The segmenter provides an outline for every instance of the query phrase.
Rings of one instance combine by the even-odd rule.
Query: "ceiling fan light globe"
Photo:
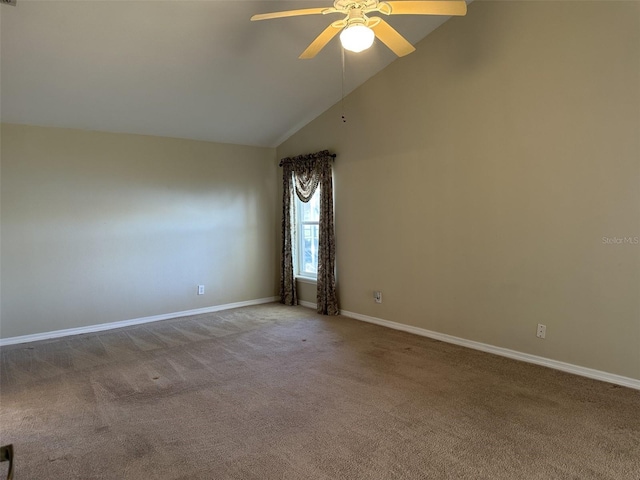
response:
[[[357,53],[361,52],[369,48],[373,43],[375,36],[373,30],[361,24],[345,27],[340,35],[340,40],[343,47],[347,50]]]

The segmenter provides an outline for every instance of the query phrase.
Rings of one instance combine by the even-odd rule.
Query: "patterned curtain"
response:
[[[292,200],[294,191],[302,202],[308,202],[320,184],[319,252],[318,257],[317,286],[317,312],[326,315],[338,315],[339,311],[337,301],[335,281],[335,240],[333,207],[332,162],[335,157],[326,150],[317,153],[282,159],[280,165],[283,169],[282,257],[280,291],[281,303],[288,305],[297,305],[297,297],[293,267],[293,242],[292,238],[293,204]]]

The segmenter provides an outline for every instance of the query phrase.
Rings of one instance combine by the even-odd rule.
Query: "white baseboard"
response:
[[[0,339],[0,347],[3,346],[31,342],[51,339],[81,334],[91,333],[154,322],[171,319],[215,312],[247,306],[269,303],[279,300],[279,297],[270,297],[214,306],[184,311],[145,317],[134,319],[100,324],[41,333]]]
[[[317,304],[301,300],[298,300],[298,305],[308,308],[312,309],[317,310]]]
[[[391,321],[347,311],[341,310],[340,314],[350,318],[398,330],[473,349],[525,362],[539,365],[589,378],[640,390],[640,380],[575,365],[542,357],[461,338]],[[299,302],[302,306],[313,305],[308,302]]]

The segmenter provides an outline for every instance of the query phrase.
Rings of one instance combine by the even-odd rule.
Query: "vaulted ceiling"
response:
[[[250,22],[250,17],[257,13],[333,5],[331,0],[284,1],[204,0],[139,1],[125,0],[102,1],[17,0],[17,6],[1,5],[0,107],[3,122],[176,137],[258,146],[275,146],[339,100],[343,92],[341,50],[337,36],[314,60],[299,60],[298,56],[331,20],[319,15]],[[360,54],[346,53],[344,93],[349,92],[393,61],[401,61],[377,40],[372,48]],[[439,16],[392,16],[387,20],[414,45],[449,18]]]

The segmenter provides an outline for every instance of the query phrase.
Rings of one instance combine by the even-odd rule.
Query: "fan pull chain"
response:
[[[342,70],[342,80],[341,91],[342,95],[341,99],[341,103],[342,119],[343,123],[346,123],[346,121],[344,109],[345,87],[345,52],[344,47],[341,47]]]

